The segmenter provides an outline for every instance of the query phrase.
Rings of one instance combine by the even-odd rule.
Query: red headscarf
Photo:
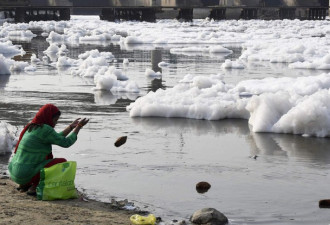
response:
[[[26,125],[20,134],[19,140],[18,141],[14,152],[16,153],[17,149],[22,138],[24,134],[29,127],[30,124],[37,124],[39,125],[46,124],[52,127],[56,126],[53,123],[53,116],[59,112],[59,110],[55,105],[51,104],[47,104],[43,106],[42,106],[37,113],[31,122]]]

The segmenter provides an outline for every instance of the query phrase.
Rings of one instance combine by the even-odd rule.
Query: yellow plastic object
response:
[[[146,216],[141,216],[137,214],[133,215],[130,218],[131,223],[137,225],[155,225],[156,221],[156,217],[152,214],[149,214],[149,215],[145,217]]]

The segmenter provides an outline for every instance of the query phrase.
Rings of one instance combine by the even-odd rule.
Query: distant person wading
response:
[[[54,129],[61,114],[60,110],[55,106],[51,104],[47,104],[40,108],[40,109],[32,121],[26,125],[21,133],[15,149],[14,155],[8,167],[11,179],[19,185],[19,190],[23,191],[27,191],[27,194],[32,195],[36,195],[36,188],[40,180],[40,170],[43,168],[47,168],[59,163],[66,162],[67,160],[63,158],[53,158],[52,149],[52,144],[67,148],[74,144],[77,140],[77,136],[81,128],[88,123],[89,120],[85,118],[81,120],[77,119],[61,132],[57,133]]]

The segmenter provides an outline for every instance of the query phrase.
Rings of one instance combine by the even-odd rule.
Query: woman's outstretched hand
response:
[[[80,120],[80,118],[77,119],[70,124],[70,128],[73,129],[77,126]]]
[[[89,119],[84,118],[81,120],[79,119],[77,124],[74,130],[75,133],[78,134],[81,128],[86,125],[89,121]]]
[[[89,119],[83,118],[82,120],[78,122],[77,126],[81,126],[82,127],[86,125],[89,121]]]

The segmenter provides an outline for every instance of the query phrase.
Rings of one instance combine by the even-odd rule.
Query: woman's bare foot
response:
[[[25,184],[23,185],[19,185],[17,189],[18,191],[23,192],[29,191],[28,190],[31,186],[31,184]]]
[[[28,189],[27,194],[32,196],[36,196],[36,186],[32,185],[34,186],[32,186]]]

